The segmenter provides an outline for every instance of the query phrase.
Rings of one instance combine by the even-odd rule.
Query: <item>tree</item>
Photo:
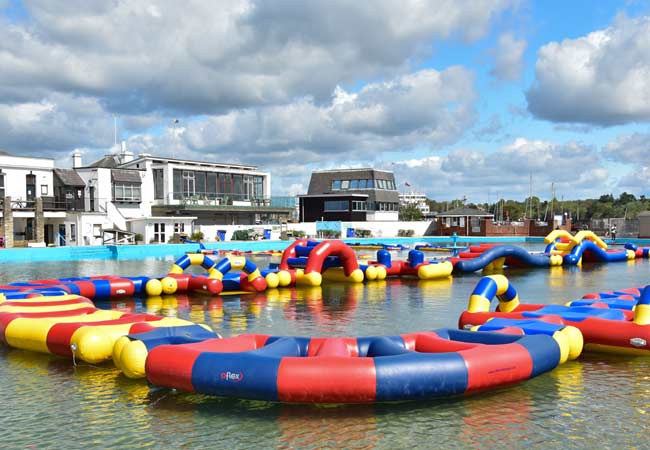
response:
[[[423,215],[419,208],[414,204],[408,204],[400,207],[399,214],[399,221],[418,221],[423,219]]]

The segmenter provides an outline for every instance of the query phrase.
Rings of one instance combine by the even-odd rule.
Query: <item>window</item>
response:
[[[186,224],[181,222],[182,223],[175,222],[174,225],[174,232],[177,233],[184,233],[185,229],[184,225]]]
[[[341,189],[343,190],[347,190],[349,187],[349,180],[342,180],[341,183]]]
[[[349,211],[349,203],[346,199],[342,201],[324,201],[324,212],[336,212]]]
[[[382,189],[386,189],[385,180],[381,179],[377,179],[376,182],[377,188]]]
[[[359,185],[357,186],[361,189],[365,189],[366,188],[367,180],[363,179],[361,180],[359,180]]]
[[[113,189],[113,201],[118,202],[141,202],[141,188],[139,184],[128,183],[120,182],[115,182]]]
[[[373,179],[368,179],[367,182],[367,188],[372,189],[375,187],[375,184]]]
[[[70,224],[70,241],[76,241],[76,224]]]
[[[154,240],[155,242],[164,243],[166,242],[165,229],[165,223],[154,223]]]
[[[47,196],[48,194],[48,185],[41,185],[41,195],[43,196]]]
[[[366,206],[367,206],[365,201],[353,201],[352,203],[352,207],[353,211],[366,211]]]
[[[182,191],[183,195],[193,195],[195,192],[195,176],[193,171],[182,171]]]
[[[164,178],[163,169],[153,169],[154,193],[154,199],[163,199],[164,195]]]
[[[355,179],[350,181],[350,189],[358,189],[359,185],[359,180],[358,180]]]
[[[341,180],[333,180],[331,184],[331,190],[340,190],[341,188]]]
[[[5,175],[4,173],[0,173],[0,199],[4,199],[5,195]]]

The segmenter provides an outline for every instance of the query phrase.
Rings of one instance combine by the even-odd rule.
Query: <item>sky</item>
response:
[[[548,200],[554,188],[556,197],[571,200],[624,192],[650,196],[650,1],[473,0],[375,0],[368,2],[333,0],[221,0],[217,3],[200,0],[123,1],[119,0],[0,0],[0,148],[12,154],[54,158],[58,167],[71,167],[71,153],[80,151],[86,164],[116,151],[115,141],[125,141],[129,151],[178,158],[253,165],[271,174],[273,196],[305,194],[312,170],[370,166],[394,171],[400,191],[418,191],[437,201],[465,198],[474,203],[494,202],[498,198],[522,200],[530,194]]]

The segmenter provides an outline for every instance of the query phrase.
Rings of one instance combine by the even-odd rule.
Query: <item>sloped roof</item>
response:
[[[118,169],[112,169],[111,172],[112,180],[117,182],[136,183],[141,184],[140,174],[138,170]]]
[[[96,161],[85,167],[90,168],[108,168],[112,169],[118,167],[119,163],[118,158],[117,160],[117,155],[107,155],[101,159]]]
[[[55,168],[54,171],[55,175],[59,178],[64,185],[69,186],[85,186],[85,183],[75,170],[71,169],[63,169]]]
[[[438,217],[464,217],[469,216],[492,217],[493,214],[474,208],[462,206],[462,207],[457,208],[443,212],[436,213]]]

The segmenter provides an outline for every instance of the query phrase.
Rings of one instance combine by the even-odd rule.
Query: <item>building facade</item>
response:
[[[97,161],[84,165],[81,153],[73,153],[73,169],[54,168],[54,160],[45,158],[18,157],[0,151],[0,199],[2,203],[2,239],[8,246],[19,245],[101,245],[111,235],[132,236],[147,242],[167,242],[182,234],[190,235],[200,226],[278,223],[285,222],[294,216],[296,208],[294,199],[287,197],[271,197],[269,174],[251,166],[215,163],[156,157],[146,154],[136,157],[122,145],[121,152],[108,155]]]
[[[330,221],[397,221],[399,213],[399,194],[397,190],[393,172],[369,168],[349,169],[314,171],[311,176],[308,193],[299,197],[299,217],[301,222]]]
[[[428,216],[430,213],[430,208],[427,202],[427,198],[425,194],[418,193],[412,192],[407,193],[399,193],[399,200],[400,206],[409,206],[414,205],[419,209],[423,216]]]

